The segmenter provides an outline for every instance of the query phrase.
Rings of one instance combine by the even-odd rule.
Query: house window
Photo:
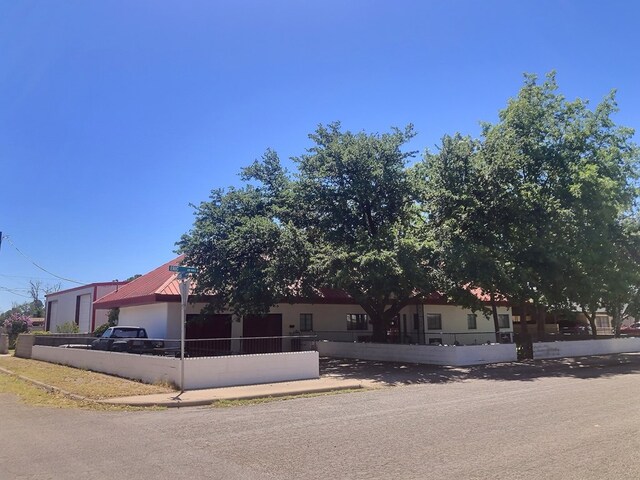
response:
[[[300,331],[303,332],[308,331],[312,331],[313,329],[313,317],[311,313],[301,313],[300,316]]]
[[[498,324],[499,328],[510,328],[509,314],[499,314],[498,317]]]
[[[442,328],[442,323],[441,314],[432,314],[428,313],[426,314],[427,324],[427,329],[430,330],[441,330]]]
[[[368,318],[367,314],[347,314],[347,330],[368,330]]]
[[[467,319],[468,329],[471,330],[476,330],[477,328],[477,315],[475,314],[467,314]]]
[[[596,315],[595,320],[597,329],[598,328],[611,328],[611,326],[609,318],[607,315]]]

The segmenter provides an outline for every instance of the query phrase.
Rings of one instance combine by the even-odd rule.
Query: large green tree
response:
[[[483,124],[482,138],[476,142],[459,136],[445,137],[440,152],[425,158],[427,208],[431,213],[433,234],[445,268],[457,280],[507,297],[511,303],[520,305],[521,317],[539,312],[539,333],[543,334],[545,310],[577,304],[595,311],[613,291],[620,291],[625,281],[612,262],[622,257],[620,216],[631,207],[636,192],[634,186],[637,151],[631,140],[631,130],[615,126],[611,118],[616,109],[614,96],[610,95],[592,111],[583,100],[568,101],[559,93],[553,72],[540,84],[533,75],[526,75],[523,87],[501,112],[497,124]],[[522,322],[522,336],[528,336],[526,324]]]
[[[186,254],[186,262],[199,268],[196,278],[197,294],[216,294],[210,305],[217,309],[230,308],[239,313],[264,313],[275,304],[318,293],[324,287],[340,289],[348,293],[367,313],[373,326],[374,341],[385,342],[388,325],[403,307],[433,291],[437,277],[430,261],[431,252],[424,217],[419,207],[419,188],[407,161],[416,153],[403,151],[403,147],[414,135],[411,126],[382,134],[354,133],[342,130],[339,123],[319,127],[310,137],[314,144],[305,154],[293,159],[297,171],[292,175],[282,167],[276,154],[269,150],[263,158],[243,171],[243,178],[248,182],[243,188],[212,191],[211,200],[197,206],[194,228],[179,241],[179,249]]]

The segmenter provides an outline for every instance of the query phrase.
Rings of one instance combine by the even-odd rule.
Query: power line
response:
[[[80,285],[84,285],[84,283],[54,274],[37,263],[30,257],[23,253],[12,241],[7,235],[4,235],[0,238],[8,241],[18,253],[28,260],[35,266],[39,269],[47,273],[52,276],[62,280]]]
[[[50,280],[50,278],[48,277],[37,277],[29,275],[16,275],[6,274],[0,273],[0,277],[11,278],[21,278],[33,280]]]
[[[20,296],[26,298],[31,298],[30,296],[19,293],[13,289],[12,289],[5,287],[0,286],[0,290],[6,291],[14,295]]]

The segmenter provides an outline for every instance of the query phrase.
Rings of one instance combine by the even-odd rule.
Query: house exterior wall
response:
[[[411,305],[399,311],[400,332],[403,336],[402,343],[427,343],[438,340],[446,344],[472,345],[495,341],[493,317],[486,318],[482,313],[477,313],[476,330],[468,329],[467,316],[471,311],[455,305]],[[365,330],[347,330],[347,314],[365,314],[361,306],[352,304],[320,304],[298,303],[296,304],[280,304],[271,309],[271,313],[282,315],[282,335],[305,334],[300,325],[300,314],[312,314],[313,329],[310,333],[317,334],[321,340],[344,341],[366,341],[372,334],[372,325],[368,323]],[[179,302],[170,302],[134,307],[122,307],[120,313],[120,324],[127,324],[146,327],[156,338],[180,339],[181,306]],[[429,313],[441,314],[442,328],[437,330],[427,330],[426,316]],[[233,316],[231,338],[242,337],[243,328],[242,318]],[[498,314],[509,314],[509,328],[501,329],[501,332],[510,334],[514,331],[509,307],[498,307]],[[205,303],[187,304],[186,314],[199,314]],[[414,329],[414,314],[419,316],[419,330]]]
[[[108,317],[109,309],[95,309],[92,332],[96,328],[108,322]],[[94,301],[98,300],[108,294],[118,289],[121,285],[111,285],[113,284],[104,285],[98,284],[96,287],[95,297]]]
[[[495,336],[494,321],[492,316],[487,317],[481,312],[475,312],[476,316],[476,329],[469,329],[467,318],[468,314],[475,313],[470,310],[459,306],[451,305],[424,305],[423,309],[425,321],[424,327],[425,331],[426,343],[433,339],[441,338],[443,343],[452,343],[457,342],[463,345],[470,345],[495,341]],[[427,314],[440,314],[442,321],[442,328],[432,330],[427,328]],[[509,307],[497,307],[497,311],[498,315],[509,315],[509,327],[500,329],[500,333],[511,334],[513,331],[513,323]]]
[[[94,292],[94,287],[88,284],[87,286],[47,295],[46,309],[45,318],[49,320],[48,326],[48,330],[55,333],[57,328],[65,323],[70,322],[74,323],[76,318],[76,314],[77,296],[86,296],[90,306],[95,299],[93,298]],[[79,327],[81,333],[87,333],[91,331],[91,318],[92,308],[88,308],[85,312],[81,311],[79,319]],[[51,302],[57,302],[55,307],[51,309]]]
[[[93,304],[96,300],[113,291],[124,283],[105,282],[107,283],[95,283],[53,293],[46,295],[45,308],[45,328],[52,332],[56,332],[57,327],[68,322],[76,322],[76,307],[80,307],[77,319],[80,333],[90,333],[98,326],[107,322],[108,310],[94,308]]]
[[[331,337],[337,340],[351,339],[353,337],[370,335],[372,331],[372,327],[369,323],[366,329],[347,331],[347,314],[365,314],[364,310],[358,305],[324,304],[318,304],[300,303],[298,304],[282,304],[278,305],[272,309],[272,313],[278,313],[282,314],[283,329],[282,327],[283,335],[302,333],[307,333],[301,331],[300,318],[300,314],[312,314],[313,330],[314,333],[324,332],[324,337]]]
[[[173,304],[163,303],[158,303],[145,305],[124,307],[120,309],[118,324],[124,326],[138,326],[146,329],[147,335],[151,338],[180,338],[179,332],[177,337],[168,336],[167,333],[168,320],[170,319],[168,306]]]

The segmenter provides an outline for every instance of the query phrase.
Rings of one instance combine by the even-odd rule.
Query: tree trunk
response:
[[[545,341],[545,330],[546,308],[544,305],[539,305],[536,310],[536,314],[537,336],[537,341]]]
[[[587,311],[583,309],[582,311],[583,313],[587,318],[591,327],[591,335],[594,339],[597,338],[597,328],[595,320],[596,315],[596,311],[587,312]]]
[[[612,313],[612,322],[613,322],[612,326],[614,337],[616,338],[620,337],[620,330],[623,318],[622,315],[623,307],[618,304],[612,309],[611,315]]]
[[[529,335],[527,321],[526,319],[527,315],[527,301],[521,303],[520,326],[520,334],[523,341],[529,340]]]
[[[492,291],[490,294],[490,298],[492,313],[494,324],[494,329],[496,337],[496,343],[501,343],[500,332],[500,328],[499,323],[496,303],[495,299],[495,295]]]
[[[520,334],[520,344],[521,350],[520,359],[528,359],[533,357],[532,346],[531,340],[529,335],[527,321],[527,309],[528,305],[526,301],[523,301],[521,305],[520,326],[521,329]]]
[[[372,337],[372,341],[375,343],[387,343],[387,327],[386,323],[382,317],[378,318],[372,319],[373,332]]]

